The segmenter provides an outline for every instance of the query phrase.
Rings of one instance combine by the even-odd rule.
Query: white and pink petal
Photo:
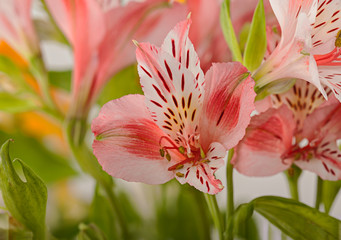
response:
[[[312,33],[312,40],[313,48],[311,52],[313,55],[317,54],[321,55],[322,54],[326,54],[332,51],[335,47],[335,35],[339,32],[341,23],[341,1],[337,0],[320,0],[318,5],[318,9],[317,9],[315,22],[313,26]]]
[[[214,174],[216,170],[224,165],[224,159],[226,155],[226,149],[220,143],[212,143],[208,149],[206,157],[198,162],[194,163],[188,163],[184,164],[182,168],[175,170],[175,176],[180,183],[183,184],[187,183],[199,190],[206,193],[211,194],[216,194],[220,192],[223,188],[221,181],[215,178]]]
[[[146,97],[146,104],[153,118],[161,129],[172,138],[178,144],[188,141],[191,136],[197,132],[198,128],[200,113],[202,106],[203,93],[202,86],[199,85],[191,71],[181,64],[165,51],[160,50],[153,46],[142,42],[137,49],[138,68],[141,84]]]
[[[169,54],[186,68],[190,70],[195,77],[196,80],[200,86],[204,84],[204,75],[202,70],[200,66],[200,61],[198,56],[191,41],[188,37],[190,26],[192,21],[189,17],[188,19],[179,23],[169,32],[162,45],[160,48]]]

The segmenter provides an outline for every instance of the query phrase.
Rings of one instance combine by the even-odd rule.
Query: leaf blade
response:
[[[228,0],[224,0],[221,7],[220,16],[220,22],[224,37],[232,53],[233,59],[236,61],[242,62],[242,56],[238,41],[235,33],[234,30],[230,16],[230,8],[229,10],[230,1]]]
[[[314,240],[325,239],[334,240],[338,240],[340,236],[340,231],[341,221],[299,202],[293,200],[280,197],[268,196],[264,196],[253,200],[252,203],[255,210],[290,237],[297,240],[303,240],[307,239]]]
[[[266,29],[265,14],[263,0],[259,0],[258,4],[255,10],[249,32],[245,47],[243,64],[251,71],[256,70],[262,62],[266,48],[267,43],[266,40]]]

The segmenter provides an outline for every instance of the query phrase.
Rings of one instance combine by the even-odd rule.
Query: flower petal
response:
[[[307,15],[310,24],[313,24],[315,19],[315,15],[317,7],[317,0],[307,0],[303,1],[291,0],[269,0],[272,8],[276,16],[281,28],[282,34],[282,40],[281,40],[284,45],[291,41],[291,37],[295,34],[297,22],[299,17],[302,13]]]
[[[0,1],[0,38],[4,40],[23,56],[27,58],[27,60],[39,51],[39,44],[33,24],[31,16],[32,4],[32,0],[21,1],[19,0],[12,0],[10,1]]]
[[[188,19],[179,23],[169,32],[162,45],[161,48],[163,50],[174,57],[174,59],[178,60],[183,66],[190,70],[195,77],[199,84],[202,85],[204,81],[204,75],[200,67],[200,61],[192,43],[188,37],[189,30],[191,23],[191,19]]]
[[[328,180],[336,180],[341,179],[341,152],[337,144],[337,140],[339,140],[341,135],[341,125],[340,121],[341,117],[341,105],[338,103],[320,107],[307,118],[304,124],[302,135],[302,137],[306,137],[312,146],[317,145],[312,159],[297,161],[294,163],[303,169],[315,172],[322,178]]]
[[[114,177],[121,178],[128,181],[135,181],[153,184],[160,184],[168,181],[174,177],[172,172],[168,171],[168,162],[165,158],[160,156],[160,151],[159,140],[164,134],[152,120],[144,103],[144,97],[140,95],[128,95],[116,100],[111,101],[104,105],[99,115],[92,123],[92,130],[95,135],[96,139],[93,144],[94,153],[104,170]]]
[[[219,192],[224,188],[220,180],[216,179],[214,175],[217,169],[224,165],[224,159],[226,155],[226,149],[220,143],[214,142],[209,147],[207,152],[206,161],[202,161],[194,165],[191,163],[187,163],[180,169],[174,171],[176,172],[175,176],[181,184],[187,183],[199,190],[206,193],[211,194],[215,194]]]
[[[238,145],[236,149],[236,154],[233,160],[236,169],[241,173],[250,176],[267,176],[276,174],[290,167],[291,163],[291,160],[282,161],[282,155],[289,151],[291,147],[295,126],[295,122],[291,112],[285,105],[278,109],[271,109],[257,116],[253,117],[243,140]]]
[[[329,87],[332,91],[337,99],[341,102],[341,71],[340,66],[319,66],[318,68],[321,82],[325,85]]]
[[[279,107],[283,104],[287,105],[288,108],[293,112],[298,129],[301,129],[306,118],[310,114],[318,107],[322,104],[326,102],[322,95],[314,85],[306,81],[301,80],[297,79],[295,85],[286,92],[281,94],[276,94],[272,96],[272,101],[275,107]],[[327,91],[327,95],[331,94],[331,90]]]
[[[147,43],[141,43],[138,47],[137,52],[138,68],[142,87],[146,97],[146,104],[151,113],[151,115],[161,129],[170,136],[178,144],[183,140],[188,140],[192,134],[194,134],[198,128],[198,125],[202,102],[203,94],[202,87],[197,81],[192,73],[169,54]]]
[[[204,150],[212,142],[219,142],[223,144],[227,150],[235,146],[245,134],[245,129],[249,123],[251,113],[255,108],[254,103],[255,93],[253,89],[254,83],[250,76],[248,76],[247,69],[237,62],[227,63],[214,64],[206,74],[205,96],[202,116],[200,120],[200,135],[203,136],[201,143]]]
[[[318,9],[317,9],[315,22],[313,26],[312,33],[312,40],[313,48],[311,52],[313,55],[318,54],[320,55],[330,53],[335,47],[335,37],[340,29],[341,21],[341,2],[339,1],[320,0],[318,5]]]

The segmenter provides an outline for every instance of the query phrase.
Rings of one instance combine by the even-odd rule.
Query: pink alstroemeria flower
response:
[[[86,116],[92,104],[107,81],[117,72],[135,62],[134,50],[134,46],[131,40],[133,37],[140,40],[156,37],[166,33],[162,25],[168,26],[177,22],[177,16],[180,5],[173,8],[168,8],[169,4],[167,0],[148,0],[141,2],[137,2],[131,1],[124,5],[117,1],[77,0],[62,0],[58,1],[52,0],[47,0],[49,8],[61,29],[68,39],[73,47],[75,64],[73,75],[73,103],[69,111],[71,117],[77,117],[82,118]],[[172,15],[174,19],[168,19],[167,23],[162,15],[167,8],[168,14]]]
[[[310,83],[298,80],[295,86],[288,92],[284,94],[274,96],[274,103],[282,106],[277,109],[272,108],[261,114],[252,118],[244,138],[239,144],[236,149],[236,156],[233,160],[236,169],[243,174],[250,176],[267,176],[276,174],[289,168],[294,164],[305,170],[314,172],[324,179],[329,180],[337,180],[341,179],[341,152],[336,144],[341,135],[341,125],[340,121],[341,113],[341,106],[335,98],[325,102],[321,93]],[[331,94],[331,90],[328,90],[328,94]]]
[[[19,0],[8,0],[4,1],[0,1],[0,38],[7,42],[10,45],[21,55],[28,61],[29,61],[31,57],[38,53],[39,53],[39,43],[35,31],[32,20],[31,13],[31,6],[32,0],[27,0],[23,1]]]
[[[341,42],[339,33],[341,21],[341,2],[337,0],[328,0],[324,1],[312,0],[303,1],[289,0],[270,0],[271,5],[281,28],[281,40],[276,48],[261,66],[253,75],[255,79],[257,88],[261,88],[273,81],[281,81],[293,79],[302,79],[312,83],[319,89],[322,94],[326,97],[324,86],[329,87],[340,101],[341,84],[340,61],[339,59]]]
[[[204,76],[200,66],[200,61],[188,36],[191,19],[178,23],[167,36],[160,48],[148,43],[139,43],[136,52],[141,83],[145,96],[137,95],[129,95],[109,102],[103,106],[98,117],[92,121],[92,130],[96,138],[93,144],[94,153],[104,170],[115,177],[130,181],[144,182],[150,184],[162,184],[175,177],[181,184],[188,183],[201,191],[211,194],[215,194],[221,191],[223,187],[220,180],[216,179],[214,175],[215,171],[224,164],[224,159],[227,150],[235,146],[245,133],[245,129],[249,122],[251,113],[254,109],[253,103],[255,96],[253,89],[254,84],[247,71],[239,62],[214,64]]]

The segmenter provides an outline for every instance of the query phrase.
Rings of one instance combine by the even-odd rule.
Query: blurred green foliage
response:
[[[107,102],[111,100],[116,99],[129,94],[143,94],[139,81],[139,78],[137,70],[137,66],[134,64],[122,70],[118,73],[112,78],[109,81],[105,86],[100,95],[98,100],[98,104],[102,106],[103,105]]]
[[[41,142],[34,138],[19,132],[9,134],[2,131],[0,131],[0,143],[4,143],[7,139],[11,138],[15,141],[15,146],[10,153],[11,159],[19,158],[27,164],[38,176],[42,178],[45,183],[51,183],[74,176],[78,173],[70,166],[70,161],[60,155],[59,155],[48,150]]]

